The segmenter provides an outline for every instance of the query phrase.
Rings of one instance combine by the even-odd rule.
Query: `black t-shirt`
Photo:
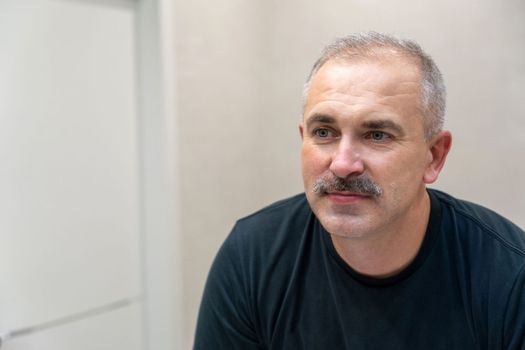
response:
[[[525,233],[506,219],[483,207],[456,199],[442,192],[430,190],[431,213],[425,238],[418,254],[411,264],[396,276],[380,279],[364,276],[351,269],[335,251],[330,237],[313,214],[303,194],[276,203],[238,222],[218,253],[208,276],[198,320],[194,348],[199,350],[244,349],[447,349],[525,349]]]

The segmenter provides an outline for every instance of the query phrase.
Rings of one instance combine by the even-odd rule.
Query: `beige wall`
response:
[[[447,125],[454,133],[454,147],[443,176],[436,186],[458,196],[488,205],[525,227],[525,189],[521,182],[525,175],[523,160],[525,120],[525,20],[525,4],[520,0],[497,2],[489,0],[443,1],[395,1],[373,0],[341,1],[255,1],[229,0],[216,3],[199,0],[190,2],[178,2],[175,15],[177,58],[177,107],[181,157],[180,161],[185,303],[187,344],[191,341],[202,289],[211,260],[236,219],[266,204],[302,190],[299,166],[299,139],[297,129],[300,112],[300,93],[305,76],[323,45],[338,36],[361,30],[385,31],[416,39],[436,59],[444,74],[449,91]]]

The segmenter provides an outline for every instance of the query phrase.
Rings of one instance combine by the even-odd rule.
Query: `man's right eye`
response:
[[[327,138],[331,136],[331,132],[329,129],[323,128],[319,128],[314,130],[314,135],[321,138]]]

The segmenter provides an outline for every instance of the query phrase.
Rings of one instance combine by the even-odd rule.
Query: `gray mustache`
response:
[[[356,178],[344,179],[338,177],[324,178],[317,179],[313,187],[313,192],[320,194],[324,194],[330,192],[337,192],[346,191],[356,193],[365,194],[377,197],[381,196],[383,192],[379,185],[366,176],[361,176]]]

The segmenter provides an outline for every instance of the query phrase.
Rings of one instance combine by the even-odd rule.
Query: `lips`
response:
[[[326,195],[331,201],[336,203],[339,204],[352,204],[369,198],[369,195],[364,194],[360,193],[348,192],[347,191],[339,192],[333,191],[335,192],[327,192]]]

